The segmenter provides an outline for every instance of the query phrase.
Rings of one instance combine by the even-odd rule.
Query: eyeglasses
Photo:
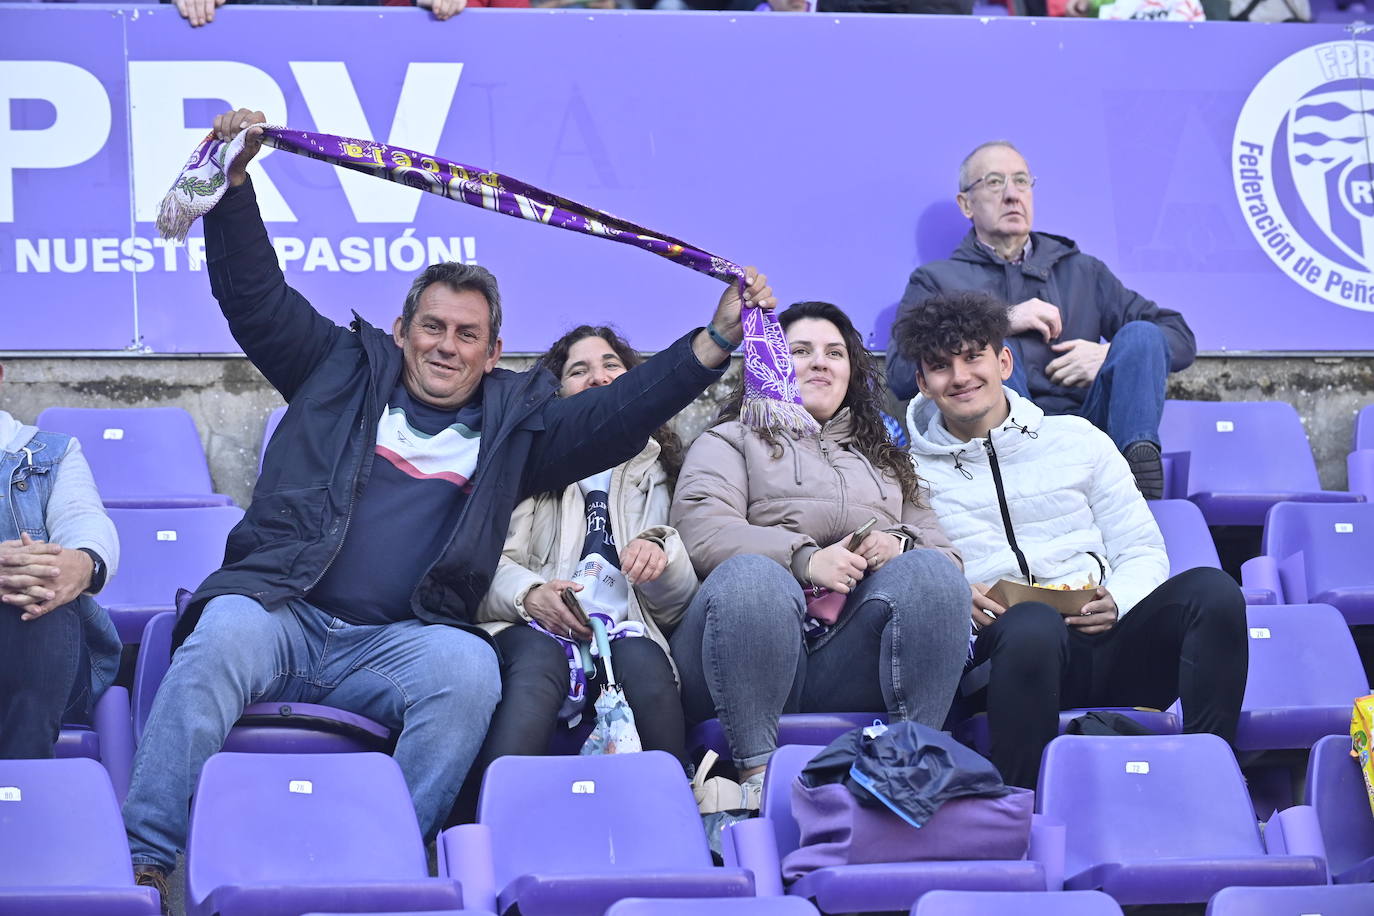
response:
[[[992,193],[1000,193],[1006,186],[1009,180],[1018,191],[1023,192],[1029,191],[1037,183],[1037,178],[1025,172],[1018,172],[1009,177],[1001,173],[991,172],[974,181],[963,189],[963,193],[968,193],[981,184]]]

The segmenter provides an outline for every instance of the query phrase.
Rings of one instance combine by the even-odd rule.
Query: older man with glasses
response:
[[[1194,335],[1179,312],[1163,308],[1124,286],[1102,262],[1084,253],[1069,238],[1032,231],[1035,179],[1021,153],[1007,140],[980,144],[960,165],[957,204],[973,228],[949,259],[928,263],[911,274],[899,311],[900,316],[937,293],[970,290],[989,292],[1009,304],[1010,334],[1006,343],[1013,353],[1016,370],[1007,384],[1051,415],[1080,415],[1108,434],[1127,459],[1139,489],[1146,498],[1162,497],[1163,475],[1158,432],[1168,372],[1186,369],[1197,355]],[[888,383],[895,396],[906,399],[917,393],[916,367],[897,352],[888,353]]]

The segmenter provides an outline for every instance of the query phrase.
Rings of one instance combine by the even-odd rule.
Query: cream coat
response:
[[[703,578],[730,557],[745,554],[765,555],[787,568],[804,584],[808,560],[815,551],[844,539],[871,518],[878,518],[877,529],[908,536],[912,546],[937,548],[961,565],[959,555],[943,532],[933,512],[904,499],[896,479],[882,473],[850,445],[851,422],[848,409],[843,409],[824,425],[819,437],[780,438],[781,456],[764,440],[737,421],[720,424],[702,434],[690,448],[675,494],[671,520],[678,529],[698,574]]]
[[[661,628],[677,623],[699,585],[678,533],[667,525],[671,495],[663,468],[658,461],[660,446],[652,438],[640,455],[614,468],[608,496],[611,529],[621,549],[637,536],[662,542],[668,563],[657,579],[630,588],[628,619],[645,623],[647,634],[669,653],[667,641]],[[513,624],[529,621],[521,602],[528,589],[554,579],[569,579],[580,560],[585,531],[585,501],[577,483],[558,493],[543,493],[522,501],[516,508],[492,585],[478,608],[477,622],[493,634]]]
[[[1169,566],[1162,535],[1123,458],[1109,437],[1082,417],[1046,416],[1035,404],[1004,387],[1010,406],[1010,417],[990,434],[1004,485],[1013,531],[1037,583],[1079,586],[1090,580],[1108,587],[1122,616],[1167,579]],[[934,508],[966,562],[965,575],[970,583],[994,584],[999,578],[1025,582],[1006,535],[985,440],[961,441],[948,432],[933,402],[920,395],[909,404],[908,419],[912,455],[919,473],[930,483]]]

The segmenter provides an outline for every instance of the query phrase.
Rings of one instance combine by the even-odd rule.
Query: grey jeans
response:
[[[719,717],[738,768],[763,766],[776,748],[778,717],[785,712],[886,711],[893,720],[912,720],[937,728],[942,727],[967,657],[970,625],[970,590],[959,569],[947,557],[932,549],[916,549],[900,555],[864,578],[850,595],[835,627],[808,647],[802,633],[805,604],[802,588],[787,570],[773,560],[757,555],[739,555],[718,566],[705,580],[671,639],[688,720],[693,723]]]

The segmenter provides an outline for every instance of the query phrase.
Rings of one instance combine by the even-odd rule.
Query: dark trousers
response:
[[[0,759],[33,759],[54,757],[54,743],[63,722],[84,723],[90,718],[90,673],[80,621],[74,607],[69,603],[33,620],[22,621],[20,608],[0,604]]]
[[[529,626],[519,625],[502,630],[495,638],[501,653],[502,697],[494,713],[484,743],[467,778],[450,822],[464,822],[474,818],[482,775],[493,760],[505,755],[546,755],[556,729],[564,728],[557,716],[569,687],[569,666],[560,643]],[[627,637],[612,641],[612,662],[616,676],[632,709],[643,749],[667,751],[686,766],[685,727],[679,691],[666,653],[651,638]],[[589,680],[584,717],[595,717],[593,706],[605,678],[599,661],[597,677]]]
[[[1248,655],[1244,598],[1233,580],[1218,569],[1197,568],[1172,577],[1139,602],[1111,631],[1088,636],[1067,625],[1061,615],[1048,605],[1031,602],[1015,605],[977,636],[973,665],[991,661],[987,687],[971,698],[974,709],[986,707],[991,740],[991,759],[1009,785],[1036,789],[1043,749],[1057,734],[1059,709],[1101,706],[1140,706],[1164,709],[1182,697],[1185,733],[1213,733],[1233,744],[1246,683]]]

